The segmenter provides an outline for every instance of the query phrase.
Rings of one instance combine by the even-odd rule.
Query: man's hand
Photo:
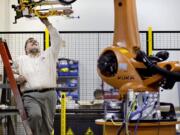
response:
[[[48,19],[49,18],[39,18],[41,22],[47,26],[51,25],[51,24]]]
[[[20,74],[16,80],[18,84],[24,84],[26,82],[26,78],[23,76],[21,75]]]
[[[73,10],[71,9],[65,9],[64,11],[63,9],[63,14],[67,16],[71,15],[73,12]]]

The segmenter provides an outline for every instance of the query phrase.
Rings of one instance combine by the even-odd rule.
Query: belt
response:
[[[23,94],[27,93],[40,92],[41,93],[49,91],[55,90],[55,88],[46,88],[44,89],[40,89],[28,90],[21,93]]]

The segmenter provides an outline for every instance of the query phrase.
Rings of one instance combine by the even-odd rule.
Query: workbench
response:
[[[137,135],[176,135],[176,124],[180,124],[180,121],[159,121],[155,122],[139,122],[138,124]],[[97,119],[96,124],[99,125],[100,125],[104,127],[105,134],[103,135],[117,135],[118,129],[122,126],[122,122],[118,122],[115,124],[112,122],[108,122],[98,121]],[[130,134],[134,134],[136,125],[138,123],[134,122],[136,123],[129,123],[129,128]],[[124,135],[124,129],[123,132],[119,135]]]

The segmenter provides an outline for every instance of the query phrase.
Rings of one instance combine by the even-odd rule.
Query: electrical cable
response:
[[[149,104],[151,105],[146,104],[145,106],[141,108],[142,109],[135,112],[132,112],[130,118],[131,119],[133,119],[131,118],[138,114],[144,111],[150,107],[152,106],[151,103],[155,102],[153,101]],[[150,112],[148,113],[152,112],[155,107],[155,103],[154,106]]]
[[[125,123],[125,131],[126,135],[129,135],[129,120],[127,119]]]
[[[134,135],[137,135],[138,125],[142,116],[142,111],[139,117],[135,126],[134,133]]]
[[[135,111],[135,107],[137,106],[137,103],[135,99],[134,99],[133,103],[131,105],[128,115],[128,120],[130,116],[133,111]]]
[[[125,134],[128,135],[129,135],[129,116],[127,115],[131,112],[131,108],[128,113],[128,109],[127,111],[128,107],[127,105],[129,104],[129,100],[128,103],[126,100],[125,107],[125,118],[124,116],[125,120]],[[135,101],[135,98],[133,98],[134,100],[132,101]],[[127,97],[126,98],[127,100]]]
[[[139,111],[137,111],[138,113],[134,115],[134,116],[138,114],[139,112],[140,114],[140,115],[137,121],[135,128],[134,134],[136,135],[138,127],[139,122],[142,117],[143,111],[148,108],[145,107],[148,105],[147,100],[148,102],[148,98],[147,96],[145,100],[143,100],[143,103],[146,105]],[[135,107],[137,104],[135,104],[132,109],[133,109],[133,113],[135,111]],[[132,119],[130,117],[132,117],[132,113],[131,112],[131,116],[129,116],[129,119]],[[136,99],[134,99],[133,104],[135,102],[136,103]]]
[[[149,103],[145,102],[144,101],[145,106],[139,111],[136,112],[139,112],[135,114],[134,116],[138,114],[139,113],[140,113],[140,115],[138,119],[137,118],[137,123],[136,123],[134,131],[134,135],[137,135],[138,125],[141,119],[143,119],[148,116],[149,115],[148,114],[150,114],[151,114],[156,106],[156,102],[155,104],[153,100],[150,104],[149,102],[150,105],[147,104]],[[151,104],[154,103],[154,105],[151,111],[148,112],[150,113],[147,114],[147,116],[143,117],[142,118],[143,112],[143,111],[152,106],[151,105]],[[149,99],[147,97],[146,101]],[[158,95],[159,95],[159,94],[158,93]],[[159,119],[158,118],[158,120],[159,120]],[[158,132],[158,134],[159,134],[159,133]]]
[[[125,121],[126,113],[124,113],[124,118],[122,124],[123,125],[119,127],[117,133],[117,135],[120,135],[123,130],[125,127]],[[126,106],[124,99],[122,102],[124,110],[126,110],[123,112],[126,112],[127,108],[127,104]]]
[[[129,130],[128,126],[129,124],[129,120],[128,116],[127,107],[128,103],[124,104],[126,105],[125,108],[125,134],[128,135],[129,135]],[[127,100],[127,97],[126,98]]]
[[[132,104],[130,104],[130,109],[126,116],[125,127],[126,131],[126,135],[129,135],[129,127],[128,124],[129,126],[129,121],[131,113],[134,111],[135,111],[135,106],[136,108],[137,104],[135,96],[133,98]]]
[[[125,126],[125,122],[123,122],[121,127],[118,129],[117,134],[118,135],[120,135],[123,130]]]
[[[136,135],[137,133],[138,125],[140,121],[140,120],[142,117],[143,111],[143,107],[140,113],[140,115],[135,126],[134,134]],[[147,102],[148,98],[147,96],[146,101],[143,101],[145,105],[144,107],[147,106]]]
[[[137,135],[138,125],[142,117],[143,111],[146,110],[148,108],[148,106],[147,106],[149,104],[147,103],[148,97],[146,98],[146,101],[144,101],[145,106],[142,108],[141,112],[140,112],[140,115],[139,118],[138,118],[137,123],[136,122],[135,129],[134,129],[134,135]],[[143,109],[144,107],[145,109]],[[147,106],[147,107],[146,106]],[[149,107],[150,107],[150,106]],[[154,108],[154,107],[153,107]],[[153,110],[153,109],[152,110]]]
[[[110,119],[113,125],[118,126],[120,126],[123,125],[118,122],[116,122],[112,119]]]

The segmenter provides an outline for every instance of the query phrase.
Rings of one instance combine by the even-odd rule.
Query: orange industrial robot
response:
[[[136,9],[136,5],[135,0],[114,0],[115,13],[114,38],[113,45],[105,49],[101,54],[98,60],[98,73],[102,80],[114,87],[118,89],[121,96],[122,97],[127,94],[128,89],[132,89],[136,92],[143,92],[148,91],[153,92],[157,92],[161,86],[163,89],[171,89],[174,85],[176,81],[180,81],[180,63],[176,61],[166,61],[169,55],[167,51],[162,51],[158,53],[154,56],[148,56],[141,50],[140,39],[138,31],[138,27]]]
[[[114,0],[115,18],[114,32],[114,36],[113,45],[109,47],[104,49],[100,56],[98,60],[97,68],[99,76],[107,83],[115,88],[119,90],[120,99],[119,112],[112,114],[111,110],[108,116],[108,109],[105,109],[104,123],[98,123],[101,125],[107,125],[105,133],[110,134],[115,134],[120,135],[125,128],[125,134],[127,135],[131,132],[136,134],[139,121],[144,122],[142,121],[153,122],[168,121],[167,124],[171,121],[176,121],[176,117],[174,107],[171,103],[161,103],[159,100],[159,88],[168,89],[172,89],[176,81],[180,81],[180,63],[176,61],[166,61],[169,56],[169,53],[165,51],[158,52],[155,56],[148,56],[141,50],[140,39],[138,29],[136,9],[136,5],[135,0]],[[156,134],[155,129],[158,127],[160,130],[161,134],[176,134],[175,126],[176,122],[175,123],[171,122],[172,126],[161,123],[165,125],[161,127],[156,126],[142,127],[141,125],[138,135],[151,134]],[[160,106],[169,106],[170,110],[166,112],[160,111]],[[121,121],[122,125],[118,128],[116,124],[112,124],[114,120]],[[136,122],[135,126],[132,125],[128,126],[129,121],[132,122]],[[111,124],[107,122],[110,120]]]

